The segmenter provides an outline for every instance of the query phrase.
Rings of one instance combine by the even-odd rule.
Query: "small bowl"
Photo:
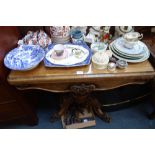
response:
[[[97,69],[103,69],[107,68],[107,66],[109,62],[109,57],[106,53],[102,52],[99,52],[95,53],[92,57],[92,59],[93,67]]]
[[[57,56],[61,56],[63,54],[65,47],[64,49],[64,45],[60,44],[58,44],[54,46],[54,50]]]
[[[92,43],[91,45],[91,49],[94,55],[96,52],[105,52],[107,48],[107,45],[105,43],[99,42],[95,42],[97,43]]]
[[[118,60],[116,63],[117,67],[121,69],[124,69],[128,67],[128,63],[124,60]]]

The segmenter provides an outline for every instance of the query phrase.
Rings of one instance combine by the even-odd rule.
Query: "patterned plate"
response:
[[[5,56],[4,61],[5,66],[10,69],[15,70],[24,71],[29,70],[34,68],[43,60],[45,55],[45,51],[39,46],[35,45],[22,45],[12,50]]]
[[[118,53],[112,48],[111,44],[109,47],[110,49],[113,53],[114,57],[118,58],[116,59],[124,60],[131,63],[139,63],[144,61],[148,59],[150,55],[150,52],[146,46],[145,49],[145,53],[143,57],[135,60],[136,59],[133,59],[129,58],[131,59],[118,55]]]
[[[137,45],[136,43],[133,48],[129,49],[125,47],[124,46],[124,40],[121,36],[121,38],[116,39],[113,43],[116,49],[120,51],[122,53],[130,55],[135,55],[143,53],[144,50],[142,49],[146,46],[145,45],[143,42],[139,41],[138,41]]]
[[[113,43],[110,44],[110,45],[113,51],[115,52],[119,55],[123,57],[125,57],[131,59],[139,59],[143,57],[144,57],[145,51],[144,49],[143,53],[138,55],[139,54],[133,55],[129,55],[121,52],[117,49],[115,47]]]

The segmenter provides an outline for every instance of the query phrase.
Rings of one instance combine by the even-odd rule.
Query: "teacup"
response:
[[[137,32],[129,32],[131,33],[127,33],[123,35],[124,43],[124,45],[125,47],[131,49],[129,48],[133,48],[133,47],[137,42],[143,38],[143,34],[141,34]]]
[[[54,46],[54,50],[57,56],[61,56],[63,54],[64,50],[64,45],[60,44],[58,44]]]
[[[71,37],[75,39],[78,39],[82,37],[83,35],[81,31],[80,30],[76,30],[72,32]]]

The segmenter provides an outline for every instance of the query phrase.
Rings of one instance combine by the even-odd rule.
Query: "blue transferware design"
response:
[[[45,54],[45,52],[40,46],[36,45],[22,45],[12,50],[6,55],[4,59],[4,63],[6,67],[13,70],[17,70],[21,71],[28,70],[35,68],[44,58]]]
[[[82,43],[79,44],[67,43],[64,45],[78,45],[83,47],[89,51],[89,54],[87,58],[82,62],[76,64],[70,65],[62,65],[54,64],[50,62],[45,58],[44,59],[44,65],[47,67],[75,67],[89,65],[91,60],[92,55],[92,51],[91,50],[87,45],[86,43],[80,44]],[[47,53],[57,44],[50,44],[46,49],[46,53]]]

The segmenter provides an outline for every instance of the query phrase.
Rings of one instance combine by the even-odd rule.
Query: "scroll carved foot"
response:
[[[93,111],[99,118],[108,123],[112,122],[111,121],[111,119],[107,114],[107,113],[103,111],[101,105],[98,100],[94,97],[92,97],[91,100],[91,106]]]
[[[90,94],[95,90],[95,85],[87,85],[83,84],[81,85],[75,85],[70,87],[71,92],[67,95],[63,95],[61,108],[59,112],[52,118],[58,118],[62,116],[66,117],[64,119],[64,120],[66,124],[70,123],[71,122],[73,123],[74,121],[79,119],[79,115],[82,114],[86,108],[88,112],[94,112],[94,114],[95,114],[104,121],[109,123],[111,120],[111,119],[102,109],[102,107],[98,100]],[[68,117],[70,118],[68,121]]]

